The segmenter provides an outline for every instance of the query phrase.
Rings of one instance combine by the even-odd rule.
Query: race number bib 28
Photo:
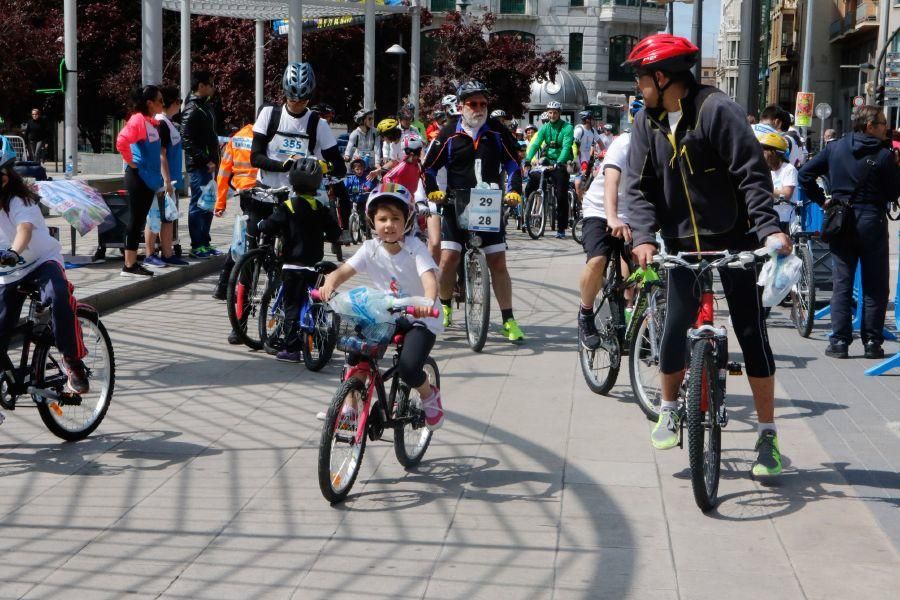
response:
[[[498,189],[471,189],[468,210],[469,215],[468,222],[470,231],[493,232],[499,232],[502,218],[502,191]]]

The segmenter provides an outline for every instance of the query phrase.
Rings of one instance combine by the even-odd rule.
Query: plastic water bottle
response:
[[[394,321],[389,310],[393,305],[395,298],[377,290],[364,287],[359,287],[338,294],[330,300],[329,304],[336,313],[347,315],[353,315],[364,321],[385,323]]]
[[[66,162],[65,166],[64,177],[67,179],[72,179],[74,172],[74,167],[73,156],[69,155]]]

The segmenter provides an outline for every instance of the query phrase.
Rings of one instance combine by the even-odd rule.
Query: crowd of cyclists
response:
[[[424,297],[429,303],[412,312],[399,369],[405,383],[420,393],[428,427],[435,429],[444,421],[440,390],[429,384],[422,368],[440,332],[454,324],[452,301],[465,234],[451,199],[457,191],[493,190],[516,211],[539,184],[534,174],[544,169],[556,197],[556,238],[566,238],[571,187],[583,214],[582,244],[587,258],[579,282],[578,344],[594,349],[600,342],[593,311],[614,246],[630,259],[624,268],[645,268],[659,252],[751,251],[767,244],[782,255],[792,252],[786,213],[777,213],[774,200],[796,201],[797,170],[807,158],[801,139],[793,134],[789,112],[769,106],[751,126],[743,109],[716,88],[699,84],[691,73],[699,51],[687,38],[655,33],[637,43],[624,63],[634,69],[638,97],[629,108],[633,127],[615,137],[611,123],[597,129],[592,111],[578,112],[574,124],[563,117],[561,104],[549,101],[539,123],[522,123],[491,107],[491,91],[478,81],[465,81],[443,98],[427,124],[416,120],[412,103],[376,123],[375,110],[360,108],[342,153],[330,126],[335,110],[326,104],[311,108],[317,79],[309,63],[290,63],[282,75],[283,104],[262,106],[255,120],[230,137],[218,166],[215,216],[224,216],[229,199],[238,199],[246,221],[247,248],[252,249],[263,232],[281,237],[287,328],[277,358],[299,363],[301,342],[293,326],[312,286],[327,299],[355,274],[366,273],[375,287],[390,295]],[[782,468],[774,414],[774,365],[755,269],[719,271],[736,338],[741,346],[758,419],[754,476],[777,476]],[[685,335],[699,309],[694,278],[688,269],[667,268],[665,321],[660,341],[661,402],[659,418],[650,435],[653,447],[664,451],[680,442],[679,390],[686,372]],[[500,333],[511,343],[523,343],[527,339],[513,309],[513,281],[507,261],[506,223],[497,231],[479,234],[501,318]],[[7,213],[22,220],[0,228],[4,241],[0,264],[16,266],[30,237],[43,231],[28,198],[0,161],[4,191],[0,193],[0,227]],[[159,156],[152,157],[150,115],[166,109],[166,97],[152,89],[123,146],[137,187],[141,170],[159,170]],[[32,274],[54,300],[54,317],[63,341],[73,337],[62,280],[47,267]],[[318,269],[327,242],[338,251],[353,241],[350,224],[354,217],[367,239],[346,262],[317,284]],[[86,388],[78,347],[74,342],[66,357],[73,389]],[[291,190],[282,202],[260,202],[250,191],[262,188]],[[224,300],[234,262],[229,256],[213,297]],[[141,224],[131,230],[127,257],[134,263]],[[0,325],[15,319],[14,311],[0,311]],[[0,295],[14,278],[0,273]],[[228,342],[240,343],[234,331]]]

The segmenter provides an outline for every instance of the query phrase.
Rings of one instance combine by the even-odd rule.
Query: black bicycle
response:
[[[458,268],[457,284],[454,293],[456,306],[464,304],[465,324],[467,340],[471,349],[476,352],[481,352],[486,342],[490,317],[491,287],[490,273],[485,253],[482,248],[482,238],[471,227],[468,208],[472,194],[471,190],[455,190],[447,193],[448,204],[453,207],[460,232],[465,236],[465,249],[461,256]],[[490,227],[498,224],[484,221],[487,217],[479,217],[480,226]],[[494,198],[478,198],[479,203],[493,202]]]
[[[37,407],[40,417],[49,430],[58,437],[67,441],[81,440],[91,434],[101,423],[107,412],[113,395],[115,382],[115,362],[112,342],[96,310],[87,304],[77,303],[76,315],[87,354],[84,358],[90,391],[83,394],[74,394],[66,391],[68,376],[55,342],[50,322],[50,305],[41,301],[39,289],[20,283],[17,292],[25,295],[29,303],[26,318],[11,331],[11,339],[23,339],[19,363],[16,367],[8,355],[0,354],[3,365],[0,377],[0,405],[8,411],[15,410],[19,397],[28,394]]]
[[[552,170],[558,168],[565,168],[561,165],[551,165],[549,159],[543,158],[540,163],[543,168],[539,170],[532,169],[530,176],[536,176],[540,179],[537,189],[529,194],[526,200],[523,215],[525,231],[533,239],[538,239],[543,236],[548,226],[553,227],[555,222],[556,204],[555,189],[552,178],[548,176]]]
[[[226,303],[230,324],[240,342],[255,350],[262,349],[264,341],[256,325],[263,296],[267,290],[278,289],[281,277],[281,238],[261,233],[258,239],[248,234],[248,246],[253,248],[240,257],[233,268],[228,282]],[[289,198],[290,187],[266,189],[254,187],[249,193],[253,201],[271,204],[281,204]]]

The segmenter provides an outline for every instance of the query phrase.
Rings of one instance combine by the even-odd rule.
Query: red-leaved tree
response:
[[[508,36],[484,36],[493,29],[495,18],[492,13],[486,13],[480,18],[471,16],[464,22],[459,12],[450,12],[440,28],[431,32],[432,40],[436,42],[438,49],[433,59],[433,74],[425,80],[421,93],[422,107],[428,109],[436,107],[444,95],[453,93],[459,83],[468,80],[477,80],[488,86],[490,107],[504,109],[509,115],[520,115],[524,113],[530,98],[530,85],[533,80],[555,80],[557,68],[565,62],[559,49],[539,53],[533,43]]]

